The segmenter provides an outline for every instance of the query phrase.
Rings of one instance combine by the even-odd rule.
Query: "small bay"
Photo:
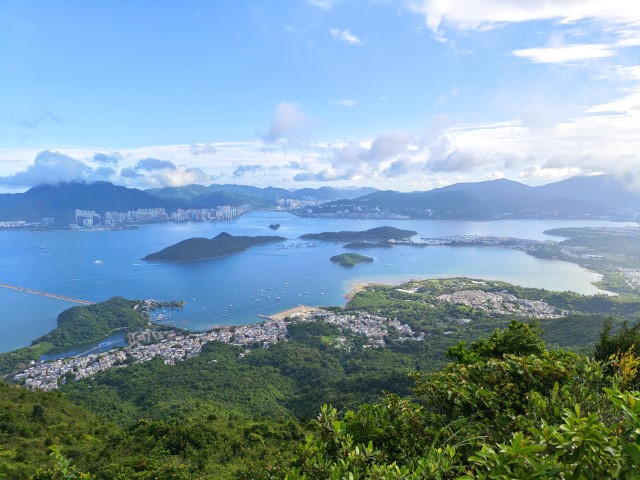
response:
[[[490,235],[545,240],[559,240],[542,234],[544,230],[568,226],[625,225],[602,221],[516,220],[488,222],[310,219],[279,212],[254,212],[231,221],[207,223],[171,223],[144,225],[134,229],[98,231],[0,231],[0,283],[4,283],[96,302],[115,296],[162,300],[185,300],[185,309],[171,316],[180,326],[194,330],[205,330],[214,326],[260,322],[258,314],[267,315],[302,304],[319,305],[344,305],[345,296],[355,283],[374,282],[393,283],[411,279],[461,275],[506,281],[525,286],[592,294],[599,291],[591,284],[600,277],[571,263],[538,259],[510,249],[482,247],[425,247],[398,246],[391,249],[367,249],[366,254],[375,259],[347,269],[329,261],[330,257],[347,251],[339,244],[300,240],[301,234],[345,230],[363,230],[384,225],[418,231],[418,237],[437,237],[451,235]],[[0,351],[8,351],[25,345],[54,328],[59,312],[76,305],[69,302],[0,288]],[[192,263],[159,263],[142,261],[141,257],[188,238],[197,237],[211,238],[223,231],[236,235],[272,235],[269,225],[276,223],[282,225],[275,234],[288,238],[283,242],[257,246],[245,252],[212,260]]]

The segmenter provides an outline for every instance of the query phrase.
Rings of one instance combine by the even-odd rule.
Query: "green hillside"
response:
[[[285,237],[273,236],[259,236],[255,237],[241,236],[234,236],[223,232],[211,239],[201,238],[193,238],[185,240],[164,249],[158,252],[152,253],[143,258],[147,261],[157,261],[186,262],[212,259],[218,257],[244,251],[253,246],[257,245],[285,240]]]
[[[638,301],[608,296],[590,296],[518,287],[507,283],[463,278],[407,282],[396,286],[371,285],[354,295],[348,305],[288,323],[286,339],[264,348],[257,343],[244,346],[207,342],[198,356],[169,365],[160,359],[113,368],[78,382],[70,375],[57,393],[31,392],[19,386],[0,385],[0,478],[81,478],[80,472],[97,479],[206,478],[237,479],[269,479],[382,478],[386,479],[463,478],[519,478],[592,478],[631,478],[640,466],[638,452],[640,420],[640,330]],[[357,322],[342,327],[336,318],[365,319],[397,318],[381,343],[373,346],[367,336],[357,330]]]

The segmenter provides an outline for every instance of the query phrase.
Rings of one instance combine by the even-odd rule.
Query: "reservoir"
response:
[[[362,253],[375,259],[347,269],[329,261],[331,256],[347,252],[341,245],[298,239],[302,234],[346,230],[362,230],[385,225],[418,231],[418,237],[438,237],[450,235],[490,235],[545,240],[559,240],[542,234],[544,230],[568,226],[600,226],[621,224],[601,221],[519,220],[484,222],[453,221],[357,220],[302,218],[283,212],[253,212],[231,221],[220,222],[168,223],[143,225],[136,229],[101,231],[0,231],[0,282],[36,290],[97,302],[116,296],[136,299],[185,300],[185,309],[171,317],[179,326],[193,330],[205,330],[217,325],[235,325],[260,321],[258,314],[267,315],[302,304],[317,305],[345,305],[345,296],[355,283],[374,282],[395,283],[412,279],[462,275],[471,277],[501,280],[525,286],[592,294],[599,291],[591,284],[600,277],[571,263],[538,259],[517,251],[501,248],[436,246],[423,248],[400,246],[389,249],[368,249]],[[36,338],[55,328],[57,315],[75,303],[0,288],[0,352],[28,345]],[[257,246],[245,252],[207,261],[191,263],[146,263],[141,257],[191,237],[212,237],[224,231],[236,235],[278,235],[288,238],[283,242]],[[267,227],[278,222],[282,227],[275,232]]]

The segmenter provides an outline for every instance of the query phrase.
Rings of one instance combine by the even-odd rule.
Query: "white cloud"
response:
[[[310,128],[310,120],[304,112],[299,104],[288,102],[280,102],[277,106],[268,131],[262,135],[266,143],[272,143],[280,140],[289,142],[292,140],[300,139],[307,135]]]
[[[327,10],[331,9],[333,2],[332,0],[308,0],[308,4],[309,3],[314,6],[322,9]]]
[[[535,48],[516,50],[512,54],[516,56],[527,59],[535,63],[550,63],[563,64],[614,56],[616,53],[610,46],[602,44],[573,44],[554,47]]]
[[[215,147],[212,143],[192,143],[189,150],[192,155],[214,154],[217,153],[217,149]]]
[[[12,187],[29,187],[44,184],[53,184],[85,179],[93,170],[84,163],[62,153],[46,150],[41,152],[36,156],[32,165],[30,165],[24,170],[11,175],[0,177],[0,185]]]
[[[517,120],[496,123],[465,125],[445,129],[439,137],[428,143],[427,148],[430,152],[429,167],[437,171],[458,171],[478,176],[486,172],[498,169],[505,172],[507,177],[527,179],[534,183],[542,179],[558,180],[571,175],[604,173],[623,176],[640,170],[640,136],[636,133],[640,122],[640,85],[636,85],[616,100],[586,108],[574,116],[542,129],[528,127],[524,122]]]
[[[346,107],[355,107],[357,103],[353,100],[349,99],[342,99],[332,102],[336,105]]]
[[[399,171],[406,167],[402,162],[395,165],[399,156],[406,153],[411,143],[411,137],[403,132],[383,132],[370,142],[357,142],[353,141],[333,148],[330,154],[325,159],[330,162],[330,167],[324,166],[314,169],[316,173],[309,171],[301,172],[293,178],[297,181],[330,181],[368,179],[380,177],[384,177],[386,172],[391,176],[397,176]]]
[[[462,30],[474,30],[491,28],[507,23],[516,23],[541,20],[552,20],[564,23],[571,23],[587,19],[593,19],[612,23],[627,24],[640,19],[640,3],[632,0],[557,0],[553,1],[539,0],[516,1],[512,0],[411,0],[408,5],[410,10],[425,16],[426,25],[434,32],[438,32],[443,25]]]
[[[330,31],[331,36],[336,39],[342,42],[352,45],[362,45],[365,43],[361,39],[352,33],[348,29],[342,30],[333,27]]]

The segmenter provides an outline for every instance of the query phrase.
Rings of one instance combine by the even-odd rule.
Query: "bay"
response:
[[[302,304],[319,305],[344,305],[345,296],[355,283],[376,282],[392,283],[411,279],[461,275],[507,281],[519,285],[591,294],[599,291],[591,284],[600,277],[571,263],[539,259],[508,249],[482,247],[418,247],[400,246],[389,249],[368,249],[365,254],[374,257],[374,262],[360,264],[350,269],[331,263],[329,257],[347,251],[338,244],[299,240],[301,234],[345,230],[361,230],[386,225],[418,231],[418,237],[437,237],[449,235],[490,235],[545,240],[559,240],[542,234],[544,230],[568,226],[599,226],[624,224],[601,221],[515,220],[489,222],[358,220],[301,218],[283,212],[254,212],[231,221],[209,223],[170,223],[143,225],[136,229],[97,231],[0,231],[0,283],[4,283],[96,302],[116,296],[162,300],[185,300],[185,309],[172,317],[179,325],[194,330],[205,330],[214,326],[259,322],[258,314],[267,315]],[[55,327],[57,315],[75,303],[0,288],[0,352],[24,346]],[[208,261],[189,263],[149,263],[141,260],[145,255],[190,237],[212,237],[223,231],[236,235],[274,235],[268,224],[282,224],[275,234],[288,238],[284,242],[258,246],[246,252]]]

